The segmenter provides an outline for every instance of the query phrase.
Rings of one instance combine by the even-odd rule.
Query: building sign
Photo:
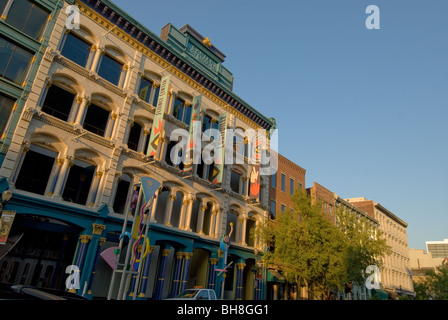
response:
[[[157,154],[158,147],[162,137],[162,130],[164,126],[164,115],[166,107],[168,100],[168,95],[170,80],[170,74],[162,78],[160,88],[159,95],[157,103],[153,125],[151,131],[149,143],[147,151],[147,156],[156,158]]]
[[[185,156],[184,167],[183,171],[186,172],[192,171],[193,167],[193,163],[197,163],[197,161],[193,161],[195,153],[194,152],[196,148],[196,144],[200,143],[201,135],[201,122],[200,115],[201,111],[202,95],[193,98],[192,116],[191,117],[189,132],[189,136],[185,152]]]
[[[200,49],[195,46],[190,42],[189,42],[187,46],[187,49],[188,53],[192,55],[192,56],[203,64],[210,69],[215,72],[217,71],[217,63],[213,60],[206,54]]]
[[[8,211],[4,210],[2,213],[0,221],[0,245],[5,245],[7,241],[16,213],[15,211]]]

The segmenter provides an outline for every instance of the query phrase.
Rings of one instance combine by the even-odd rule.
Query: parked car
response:
[[[187,289],[174,298],[168,299],[166,300],[217,300],[216,294],[214,290],[210,289]]]
[[[79,295],[62,290],[51,289],[43,288],[39,288],[31,286],[21,285],[10,285],[2,284],[0,287],[0,300],[88,300],[88,299]]]

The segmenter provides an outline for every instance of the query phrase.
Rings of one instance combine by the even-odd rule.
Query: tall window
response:
[[[94,174],[97,167],[78,160],[75,160],[73,165],[70,169],[65,187],[62,196],[64,200],[75,203],[85,205],[89,194],[91,184],[93,180]]]
[[[1,136],[3,132],[4,132],[11,113],[15,103],[15,101],[1,94],[0,95],[0,136]]]
[[[42,106],[42,111],[53,116],[62,120],[67,121],[75,98],[74,94],[56,86],[52,85],[48,90],[47,94]]]
[[[127,175],[123,175],[121,179],[118,183],[118,184],[113,205],[113,208],[114,212],[119,213],[124,213],[125,208],[127,203],[129,190],[131,185],[131,180]]]
[[[281,191],[285,192],[286,188],[286,176],[283,174],[281,174]]]
[[[62,55],[83,67],[86,67],[87,63],[90,53],[91,45],[73,33],[68,33],[66,37],[64,45],[61,52]]]
[[[276,215],[276,203],[273,199],[272,201],[271,199],[270,208],[271,219],[275,219]]]
[[[230,186],[231,190],[237,193],[239,193],[240,192],[239,187],[240,182],[241,174],[238,173],[234,171],[231,172],[231,177]]]
[[[110,82],[116,85],[119,85],[123,67],[123,64],[119,62],[107,54],[104,54],[101,60],[101,63],[98,71],[98,75]]]
[[[277,186],[277,173],[273,173],[275,174],[271,175],[271,187],[276,188]]]
[[[31,61],[34,54],[10,42],[4,38],[0,36],[0,76],[11,81],[21,85],[25,79]]]
[[[185,102],[186,101],[184,101],[180,99],[176,99],[174,103],[173,114],[174,117],[179,120],[187,124],[188,125],[190,125],[191,117],[191,106],[187,106]]]
[[[290,179],[290,194],[293,195],[294,193],[294,181],[291,177]]]
[[[139,98],[147,102],[153,104],[151,105],[156,106],[159,95],[159,90],[160,90],[159,86],[155,86],[153,81],[146,79],[148,78],[142,77],[141,80],[139,90],[138,92]]]
[[[44,195],[48,182],[57,154],[56,152],[51,151],[32,145],[26,155],[14,186],[18,189],[42,195]]]
[[[104,137],[106,128],[107,126],[110,112],[103,108],[94,104],[92,104],[88,107],[83,125],[85,129],[91,132]]]
[[[142,135],[142,128],[138,123],[134,122],[130,130],[130,131],[127,144],[130,150],[139,151],[138,149],[140,140]]]
[[[5,22],[16,28],[24,33],[28,35],[36,40],[40,39],[46,26],[47,20],[49,16],[49,12],[48,12],[31,1],[27,0],[14,0],[7,15]]]

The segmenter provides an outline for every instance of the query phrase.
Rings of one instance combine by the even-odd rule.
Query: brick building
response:
[[[270,201],[270,212],[271,218],[275,218],[276,214],[291,209],[293,204],[291,197],[298,188],[305,192],[305,180],[306,170],[280,154],[278,156],[278,168],[276,173],[270,177],[269,197]]]

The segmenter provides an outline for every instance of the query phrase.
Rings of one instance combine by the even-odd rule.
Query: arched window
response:
[[[188,125],[190,125],[191,117],[191,104],[187,103],[186,101],[180,98],[176,98],[174,102],[173,111],[173,115],[176,119],[181,121]]]
[[[101,59],[98,69],[98,75],[104,79],[120,87],[124,79],[125,72],[126,60],[123,54],[119,51],[113,48],[107,47]]]
[[[46,190],[49,179],[56,159],[59,153],[34,145],[31,145],[25,156],[15,183],[15,188],[22,190],[42,195],[44,195]]]
[[[79,204],[86,205],[90,190],[91,185],[95,175],[97,167],[95,164],[84,161],[83,160],[75,159],[69,171],[64,190],[62,196],[65,201],[71,202]]]
[[[144,76],[140,79],[140,86],[139,84],[138,94],[139,98],[146,102],[151,104],[156,107],[159,94],[160,88],[158,84],[154,81]]]
[[[51,85],[46,94],[46,96],[41,108],[42,111],[64,121],[68,120],[71,110],[75,100],[76,94],[60,87],[55,85]]]
[[[74,62],[83,67],[87,67],[91,54],[92,44],[87,41],[83,38],[73,32],[66,33],[66,35],[62,49],[61,54],[70,60]]]

